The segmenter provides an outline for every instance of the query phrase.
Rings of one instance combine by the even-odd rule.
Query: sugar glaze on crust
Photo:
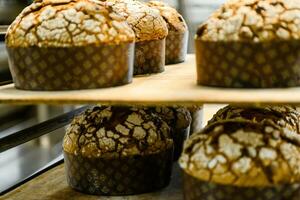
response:
[[[9,28],[6,37],[7,46],[12,47],[28,47],[32,46],[45,47],[67,47],[93,45],[106,44],[118,44],[124,42],[134,42],[135,38],[134,33],[130,26],[126,23],[124,18],[112,11],[112,8],[102,2],[95,0],[35,0],[30,6],[26,7]]]
[[[186,142],[183,154],[180,159],[180,165],[186,173],[202,181],[209,181],[218,184],[246,187],[261,187],[272,186],[282,184],[290,184],[300,182],[300,135],[295,135],[294,139],[289,137],[289,133],[266,121],[262,124],[241,120],[228,120],[214,123],[206,127],[202,132],[195,134]]]
[[[209,18],[198,30],[198,37],[206,41],[246,41],[255,42],[275,40],[300,40],[300,5],[298,0],[231,0],[226,3]]]
[[[72,154],[79,155],[90,158],[93,157],[120,157],[138,155],[148,155],[172,148],[173,142],[171,135],[169,126],[158,116],[146,110],[140,108],[126,107],[95,107],[86,111],[79,116],[75,117],[68,129],[63,142],[64,151]]]

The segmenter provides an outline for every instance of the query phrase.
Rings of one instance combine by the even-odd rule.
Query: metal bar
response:
[[[80,108],[51,119],[36,125],[11,134],[7,136],[0,139],[0,153],[14,147],[27,142],[31,140],[39,137],[48,133],[64,126],[70,123],[74,116],[82,112],[88,108],[90,106],[85,106]]]
[[[0,25],[0,42],[1,42],[5,41],[5,37],[7,30],[9,26],[5,25]]]
[[[0,86],[1,86],[13,83],[13,81],[11,80],[5,80],[7,81],[2,81],[0,82]]]
[[[4,34],[5,35],[9,26],[10,25],[0,25],[0,34]]]
[[[22,180],[21,180],[15,184],[12,185],[2,191],[0,191],[0,196],[5,194],[27,182],[48,171],[49,170],[63,163],[64,162],[62,153],[60,156],[59,156],[55,159],[50,162],[45,166],[41,168],[32,174]]]

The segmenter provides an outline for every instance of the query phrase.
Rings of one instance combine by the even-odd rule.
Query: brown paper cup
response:
[[[27,90],[65,90],[88,89],[108,87],[123,85],[131,82],[133,74],[133,66],[134,44],[123,44],[119,45],[114,45],[92,46],[83,47],[61,48],[41,48],[37,47],[19,48],[7,48],[10,68],[16,88]]]
[[[165,55],[166,60],[166,64],[174,64],[184,62],[187,54],[189,32],[187,31],[183,33],[179,33],[171,31],[170,31],[166,39],[166,57]]]
[[[184,199],[187,200],[248,200],[294,200],[299,199],[300,192],[300,184],[285,185],[270,187],[254,188],[256,187],[241,187],[227,186],[215,184],[201,181],[185,173],[184,174]]]
[[[173,134],[174,148],[174,157],[173,161],[177,161],[179,158],[183,150],[183,146],[186,139],[188,139],[190,130],[190,126],[184,129],[175,129]]]
[[[135,46],[135,51],[134,70],[134,75],[150,74],[155,73],[159,73],[164,71],[165,61],[165,39],[161,40],[157,40],[141,42],[137,42]]]
[[[130,195],[151,192],[165,187],[169,184],[172,170],[173,148],[158,154],[143,156],[132,156],[124,158],[88,158],[76,155],[77,156],[64,152],[65,165],[68,183],[72,188],[84,193],[99,195]]]
[[[197,70],[198,84],[201,85],[222,87],[245,88],[266,88],[289,87],[300,86],[300,41],[281,41],[261,42],[257,43],[251,42],[215,42],[203,41],[200,39],[196,39],[195,42],[196,48]]]

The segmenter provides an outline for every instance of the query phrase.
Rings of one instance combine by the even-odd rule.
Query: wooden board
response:
[[[195,59],[194,55],[189,55],[186,62],[181,64],[166,66],[166,71],[162,73],[153,75],[134,78],[133,84],[113,88],[90,90],[69,91],[51,92],[24,91],[15,89],[13,84],[0,87],[0,103],[21,104],[35,104],[39,103],[54,104],[94,104],[98,103],[107,104],[126,104],[161,105],[180,104],[184,105],[193,104],[201,105],[205,103],[217,103],[250,104],[254,103],[259,104],[300,104],[300,88],[276,89],[230,89],[206,87],[196,85],[196,72]]]
[[[72,199],[81,200],[144,200],[181,200],[183,199],[181,178],[178,165],[174,165],[172,180],[168,187],[157,192],[139,195],[135,195],[123,197],[103,197],[88,195],[77,192],[68,187],[65,176],[64,169],[64,165],[61,165],[41,175],[27,183],[12,191],[3,196],[0,196],[0,200],[6,200],[10,199],[17,200],[25,200],[29,199],[36,200],[40,199],[49,200],[74,200]]]

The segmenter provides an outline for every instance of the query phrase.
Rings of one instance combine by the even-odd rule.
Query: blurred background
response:
[[[0,153],[0,192],[8,188],[17,182],[29,176],[49,163],[60,156],[61,152],[61,143],[64,132],[64,128],[62,128],[46,135],[42,137],[26,143],[10,150]],[[15,132],[31,126],[74,109],[74,106],[49,106],[45,105],[23,106],[13,106],[0,104],[0,139]],[[195,33],[198,26],[216,9],[225,1],[223,0],[166,0],[164,1],[175,7],[180,11],[188,23],[190,34],[189,53],[193,53],[193,36]],[[11,80],[11,76],[8,67],[7,55],[5,50],[4,39],[4,35],[7,27],[30,1],[24,0],[0,0],[0,84],[8,80]]]

